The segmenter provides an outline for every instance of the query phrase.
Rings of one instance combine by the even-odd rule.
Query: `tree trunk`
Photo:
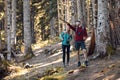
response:
[[[10,60],[11,60],[11,30],[10,32],[11,26],[11,12],[10,7],[11,3],[10,5],[10,0],[6,0],[5,2],[6,10],[6,24],[7,28],[6,26],[7,34],[7,52],[8,50],[7,59]]]
[[[75,8],[76,10],[75,5],[75,0],[71,0],[71,24],[75,24]]]
[[[59,21],[60,15],[60,0],[57,0],[57,6],[58,18],[58,25],[59,29],[58,27],[59,33],[61,32],[60,23],[60,19]]]
[[[31,39],[32,43],[36,43],[35,33],[34,28],[35,24],[34,26],[35,18],[34,19],[35,14],[34,9],[35,9],[33,5],[32,4],[31,7],[31,31],[32,41]],[[34,2],[32,1],[31,1],[31,4]]]
[[[87,9],[87,26],[90,30],[90,0],[87,0],[87,5],[86,3]]]
[[[96,3],[97,0],[92,0],[92,5],[93,17],[93,27],[96,35],[96,33],[97,21],[97,13],[96,15],[97,11],[97,7],[96,9],[97,5],[97,1]]]
[[[112,7],[115,5],[113,5],[111,0],[109,0],[109,7],[108,5],[109,9],[109,13],[110,11],[109,16],[110,28],[110,35],[112,47],[115,49],[116,48],[116,44],[115,31],[115,27],[114,23],[115,15],[114,17],[115,11],[113,10],[116,10]]]
[[[83,17],[82,22],[83,20],[83,26],[85,26],[86,28],[87,24],[87,20],[86,7],[86,0],[82,0],[82,7]]]
[[[55,19],[52,15],[53,11],[51,10],[49,14],[51,20],[50,21],[50,37],[52,40],[55,36],[56,35],[55,30]],[[52,9],[52,1],[50,1],[50,9]]]
[[[114,8],[115,12],[115,21],[114,19],[115,26],[116,38],[115,36],[116,40],[116,44],[119,45],[120,45],[120,1],[119,0],[115,0],[115,10]]]
[[[0,31],[0,52],[2,48],[2,41],[1,30]]]
[[[92,33],[90,44],[88,50],[88,56],[92,55],[94,53],[95,49],[95,32],[93,28]]]
[[[82,5],[82,0],[77,0],[77,10],[78,20],[82,22],[83,18]]]
[[[13,48],[15,48],[16,40],[16,0],[12,0],[12,22],[11,35],[11,43]]]
[[[59,18],[62,18],[63,20],[64,16],[63,17],[64,13],[63,15],[64,8],[63,3],[65,1],[59,0],[57,0],[57,4],[58,14],[58,24],[59,30],[59,34],[62,32],[64,24],[63,23]]]
[[[106,48],[108,47],[109,44],[110,46],[110,37],[109,33],[110,35],[109,30],[110,30],[109,26],[108,15],[109,17],[108,4],[108,0],[98,0],[98,21],[96,39],[96,43],[97,53],[101,55],[105,55],[107,51],[106,52]]]
[[[65,20],[65,21],[69,22],[70,21],[70,17],[69,6],[69,0],[65,0],[64,5],[65,3],[64,7],[65,11],[65,16],[64,14],[65,18],[64,16]],[[65,28],[64,26],[65,29],[68,28],[67,24],[64,24]]]
[[[75,9],[76,11],[75,4],[75,0],[71,0],[71,24],[74,25],[75,23],[75,14],[76,16]],[[71,44],[73,44],[75,42],[74,39],[72,39]],[[75,34],[73,30],[72,32],[72,37],[74,37],[74,33]]]
[[[56,35],[55,30],[55,18],[53,17],[50,21],[50,34],[52,40]]]
[[[23,7],[24,17],[23,15],[24,19],[24,47],[25,45],[24,53],[27,54],[31,54],[32,53],[31,44],[31,32],[30,19],[30,0],[23,0]]]
[[[32,38],[31,42],[34,43],[36,43],[35,35],[34,26],[34,20],[35,22],[34,17],[34,12],[34,11],[30,13],[32,13],[31,16],[31,34]]]

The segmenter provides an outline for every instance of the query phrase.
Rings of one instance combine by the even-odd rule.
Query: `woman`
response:
[[[66,61],[65,63],[66,55],[67,53],[67,67],[69,65],[70,53],[70,41],[72,40],[72,36],[70,34],[70,29],[66,29],[68,30],[64,30],[60,35],[60,39],[62,40],[62,47],[63,55],[62,60],[63,58],[63,64],[65,68],[66,66]],[[67,50],[67,51],[66,52],[66,50]]]

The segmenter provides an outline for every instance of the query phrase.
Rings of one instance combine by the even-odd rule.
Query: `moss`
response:
[[[44,73],[44,76],[40,79],[38,80],[65,80],[65,76],[67,75],[63,72],[63,68],[58,66],[59,67],[51,68],[47,69]]]
[[[48,76],[48,75],[52,75],[56,73],[59,73],[63,71],[63,68],[61,67],[57,67],[53,68],[47,68],[47,70],[43,73]]]
[[[48,76],[46,76],[38,80],[65,80],[65,77],[66,75],[62,73],[61,75],[59,72],[59,74]]]
[[[59,79],[52,77],[46,76],[46,77],[39,79],[42,80],[59,80]]]
[[[110,45],[109,44],[106,48],[106,52],[108,56],[108,60],[110,58],[113,53],[115,53],[115,49]]]

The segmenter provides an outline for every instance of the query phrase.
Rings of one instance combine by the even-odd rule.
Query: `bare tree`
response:
[[[109,33],[110,35],[109,30],[110,30],[109,25],[108,17],[109,17],[108,2],[108,0],[98,0],[98,21],[96,39],[96,43],[97,53],[101,55],[105,55],[106,53],[106,48],[109,47],[107,46],[111,44],[109,43],[110,41],[109,42],[110,38],[110,37]]]
[[[24,19],[24,44],[25,48],[24,53],[27,54],[31,54],[32,53],[31,50],[32,52],[31,45],[31,32],[30,19],[30,0],[23,0],[23,9],[24,17],[23,15]]]
[[[83,16],[82,7],[82,0],[77,0],[77,8],[78,20],[82,21],[83,20]]]
[[[11,13],[10,4],[11,6],[10,1],[12,0],[5,0],[5,2],[6,10],[5,8],[6,14],[6,19],[5,17],[6,21],[6,25],[7,35],[7,52],[8,50],[7,59],[10,60],[11,58],[11,30],[10,32],[11,26]]]
[[[75,4],[75,0],[71,0],[71,24],[75,24],[75,20],[76,10]]]
[[[11,34],[11,43],[14,48],[15,48],[16,40],[16,0],[12,0],[12,21]]]
[[[86,10],[87,12],[86,7],[86,0],[82,0],[82,7],[83,17],[82,22],[83,20],[83,25],[86,26],[87,24],[87,17]]]

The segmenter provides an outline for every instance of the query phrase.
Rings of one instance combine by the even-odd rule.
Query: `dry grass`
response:
[[[38,80],[65,80],[66,74],[64,73],[58,73],[60,74],[56,74],[51,76],[46,76]]]
[[[22,79],[26,77],[22,77],[20,76],[24,75],[30,71],[19,66],[14,66],[10,65],[12,66],[8,67],[8,69],[11,73],[11,74],[3,79],[7,80],[23,80],[25,79]],[[14,79],[14,78],[15,78],[16,79]]]

